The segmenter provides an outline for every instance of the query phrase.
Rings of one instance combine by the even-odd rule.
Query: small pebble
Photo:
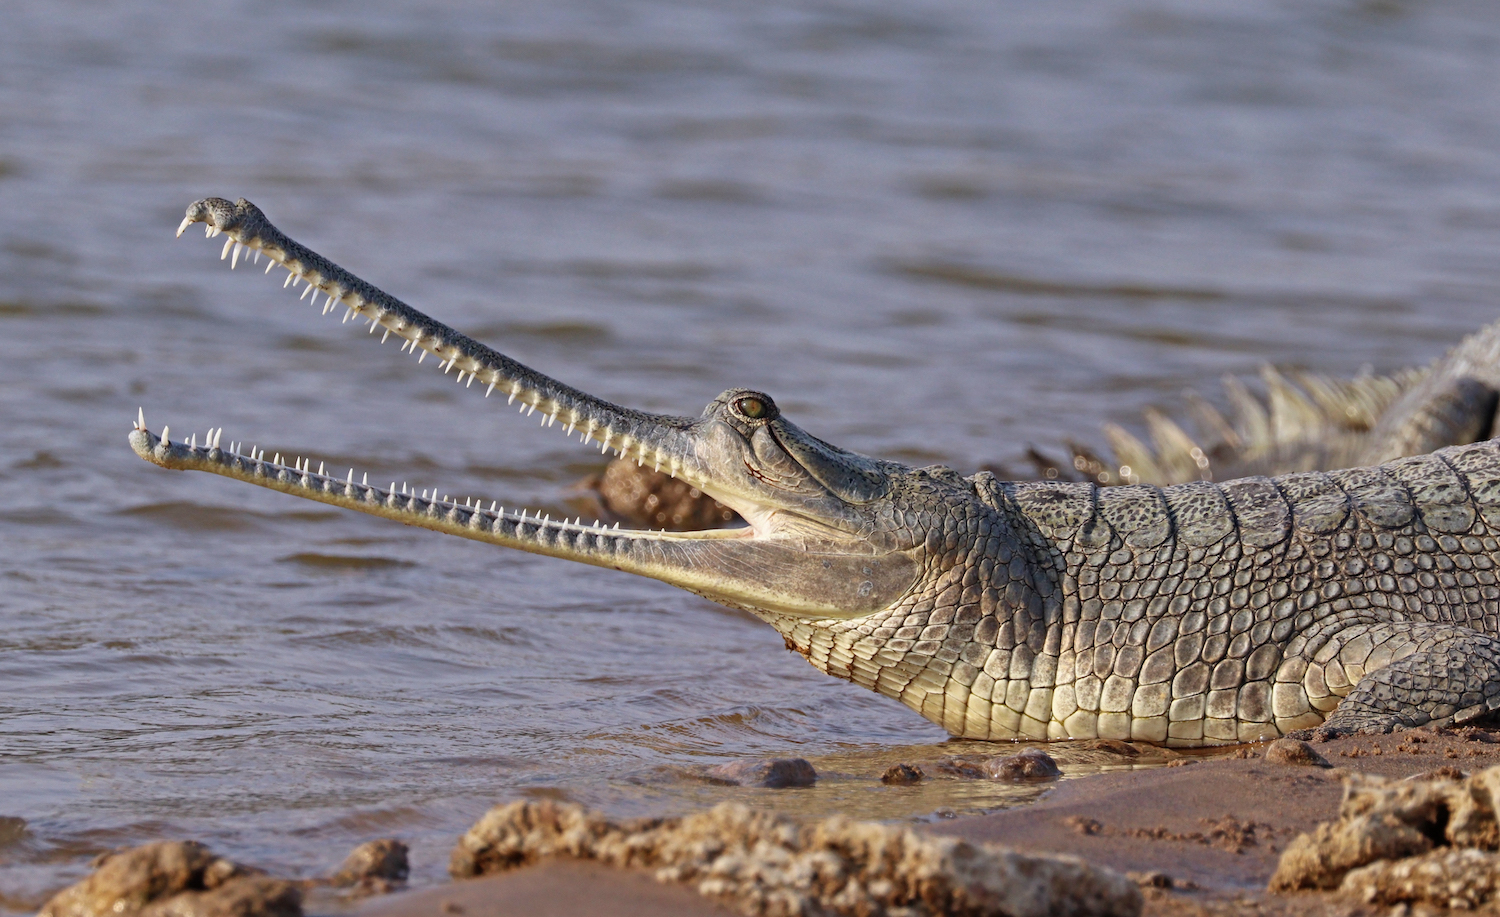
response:
[[[1016,781],[1023,780],[1040,780],[1061,777],[1061,771],[1053,757],[1038,749],[1028,748],[1015,755],[992,759],[986,763],[986,769],[991,779]]]
[[[782,758],[735,761],[709,768],[705,775],[711,781],[734,786],[772,788],[810,787],[816,783],[817,774],[810,762],[800,758],[783,759]]]
[[[888,785],[910,785],[918,783],[925,779],[925,774],[919,766],[901,763],[892,766],[885,771],[881,778],[882,783]]]
[[[1333,766],[1307,742],[1289,738],[1281,738],[1270,743],[1266,748],[1263,758],[1269,763],[1296,766],[1308,766],[1326,768]]]
[[[331,879],[333,885],[343,887],[358,887],[363,891],[374,893],[386,893],[400,887],[407,880],[409,872],[408,849],[407,845],[395,839],[380,839],[362,844],[354,849]]]

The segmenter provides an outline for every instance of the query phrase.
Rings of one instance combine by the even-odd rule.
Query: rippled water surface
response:
[[[1479,2],[1018,3],[557,2],[545,4],[200,1],[189,4],[10,0],[0,18],[0,554],[0,904],[14,911],[81,873],[92,852],[160,837],[197,837],[243,860],[306,876],[331,867],[358,841],[392,833],[413,843],[419,881],[437,880],[453,838],[492,802],[528,793],[578,799],[622,814],[675,811],[740,794],[686,779],[692,766],[761,754],[808,756],[826,776],[815,791],[749,793],[757,803],[901,819],[1014,804],[1036,793],[957,781],[898,791],[871,782],[886,764],[952,752],[940,730],[899,705],[816,673],[755,620],[654,582],[450,539],[201,475],[170,474],[135,459],[124,440],[136,410],[183,433],[224,425],[227,437],[392,478],[562,514],[598,456],[307,307],[253,270],[230,273],[201,235],[171,236],[186,203],[207,195],[251,198],[293,236],[434,315],[577,387],[638,408],[691,414],[728,386],[763,387],[810,432],[863,453],[972,470],[1121,421],[1268,360],[1342,374],[1422,363],[1500,312],[1500,6]]]

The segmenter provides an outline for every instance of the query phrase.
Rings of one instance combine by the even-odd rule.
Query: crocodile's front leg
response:
[[[1348,628],[1315,655],[1303,682],[1328,688],[1327,699],[1338,705],[1321,726],[1292,733],[1297,737],[1324,740],[1350,734],[1384,734],[1400,729],[1429,725],[1441,726],[1467,722],[1500,709],[1500,639],[1468,628],[1449,624],[1387,623]],[[1349,690],[1340,701],[1333,692]]]

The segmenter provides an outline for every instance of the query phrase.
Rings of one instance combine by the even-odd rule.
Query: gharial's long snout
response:
[[[631,530],[537,515],[415,490],[375,487],[352,470],[343,479],[305,461],[223,446],[222,430],[172,443],[168,427],[155,436],[140,417],[129,440],[137,455],[164,468],[211,472],[299,496],[477,540],[650,576],[732,606],[756,612],[811,617],[853,617],[887,609],[909,591],[919,575],[918,545],[907,544],[876,523],[890,508],[882,503],[889,471],[900,468],[824,444],[784,419],[769,396],[748,390],[726,391],[694,419],[628,410],[560,383],[432,319],[283,235],[253,203],[210,198],[191,204],[177,234],[201,221],[208,236],[227,236],[221,255],[234,269],[241,258],[288,269],[284,287],[300,284],[324,314],[345,307],[344,321],[357,316],[385,341],[394,335],[423,362],[430,354],[464,386],[483,385],[486,398],[499,392],[528,415],[542,411],[546,423],[677,477],[739,512],[750,523],[746,528],[688,533]]]

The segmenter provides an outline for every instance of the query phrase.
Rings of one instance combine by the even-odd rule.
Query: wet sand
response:
[[[600,915],[604,917],[651,917],[658,914],[674,917],[730,917],[733,912],[702,897],[688,888],[658,883],[644,872],[621,870],[589,862],[572,860],[548,862],[499,876],[457,882],[370,901],[357,912],[363,917],[513,917],[566,917],[570,915]]]
[[[1275,764],[1263,759],[1264,746],[1249,746],[1167,767],[1100,774],[1062,782],[1036,805],[930,825],[927,830],[1030,852],[1067,854],[1134,875],[1146,891],[1146,915],[1239,914],[1373,914],[1380,910],[1326,893],[1270,894],[1264,890],[1283,849],[1296,836],[1336,817],[1345,774],[1354,770],[1402,778],[1451,766],[1469,772],[1500,764],[1500,732],[1469,729],[1412,732],[1390,736],[1342,739],[1316,746],[1332,768]],[[358,912],[363,917],[554,915],[589,913],[619,917],[638,914],[700,915],[728,913],[688,890],[659,885],[643,874],[612,870],[591,863],[553,862],[507,874],[436,887],[367,902]]]

